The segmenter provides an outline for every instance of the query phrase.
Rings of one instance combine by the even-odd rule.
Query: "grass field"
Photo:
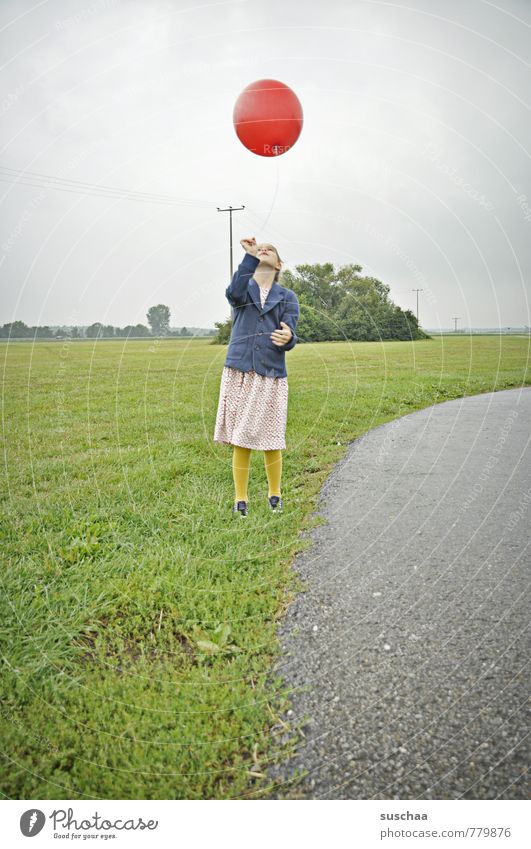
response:
[[[345,444],[378,424],[446,399],[530,384],[529,339],[493,336],[437,339],[415,342],[301,344],[286,356],[290,392],[286,450],[283,456],[283,494],[287,509],[280,517],[269,514],[262,452],[253,452],[247,521],[232,517],[231,448],[212,441],[225,348],[202,340],[3,343],[3,385],[2,588],[0,625],[3,667],[1,725],[4,756],[1,788],[5,797],[45,799],[117,798],[138,799],[256,798],[267,794],[266,764],[289,754],[285,719],[290,693],[269,671],[278,652],[276,633],[278,621],[294,593],[304,589],[289,566],[295,553],[310,544],[304,532],[312,525],[316,496],[332,465],[345,453]]]

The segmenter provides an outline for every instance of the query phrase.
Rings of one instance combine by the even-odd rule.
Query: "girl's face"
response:
[[[267,243],[258,244],[257,255],[260,261],[270,266],[280,272],[281,266],[280,259],[277,250],[273,245]]]

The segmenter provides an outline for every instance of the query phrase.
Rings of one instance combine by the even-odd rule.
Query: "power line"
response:
[[[129,200],[146,203],[153,203],[165,205],[175,205],[175,202],[167,202],[154,199],[150,200],[142,198],[128,196],[128,195],[113,194],[106,192],[100,192],[62,187],[57,185],[47,186],[47,184],[30,182],[22,180],[14,180],[4,179],[0,174],[0,182],[9,183],[14,183],[37,188],[51,188],[56,191],[71,193],[78,195],[83,195],[87,197],[98,197],[119,200]]]
[[[103,197],[169,205],[184,205],[200,207],[213,206],[214,201],[184,199],[175,196],[124,189],[107,185],[74,180],[41,173],[9,168],[0,165],[0,182],[4,182],[25,185],[40,188],[49,188],[54,190],[96,197]]]
[[[117,191],[121,193],[125,192],[132,195],[152,198],[167,199],[172,196],[162,194],[143,192],[115,187],[104,184],[95,184],[90,182],[73,180],[66,178],[26,170],[14,169],[3,166],[0,166],[0,172],[9,172],[15,175],[22,175],[29,178],[43,178],[48,181],[56,181],[62,184],[66,184],[91,188],[95,188],[104,190]]]

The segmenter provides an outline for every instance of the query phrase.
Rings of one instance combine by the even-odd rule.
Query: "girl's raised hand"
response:
[[[257,254],[257,243],[255,237],[240,240],[241,245],[246,252],[254,256],[258,255]]]

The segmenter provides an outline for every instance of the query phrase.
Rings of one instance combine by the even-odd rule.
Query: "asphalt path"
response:
[[[293,566],[308,588],[291,604],[278,632],[283,652],[273,671],[292,687],[292,713],[281,718],[294,728],[299,724],[305,736],[292,759],[267,771],[276,784],[271,799],[529,799],[529,784],[526,780],[529,734],[526,700],[528,691],[531,494],[531,387],[468,397],[438,404],[375,428],[353,442],[322,488],[316,512],[328,521],[309,532],[313,545],[296,557]],[[302,769],[307,776],[293,780]]]

